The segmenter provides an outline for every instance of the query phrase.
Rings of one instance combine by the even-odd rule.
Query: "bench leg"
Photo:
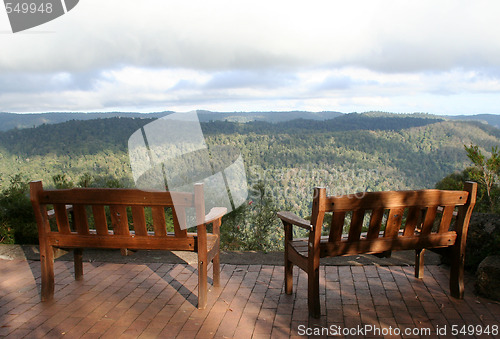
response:
[[[205,309],[207,304],[207,265],[206,261],[199,261],[198,266],[198,309]]]
[[[308,304],[309,314],[311,317],[318,318],[320,317],[320,309],[319,286],[319,268],[315,268],[310,265],[308,275]]]
[[[418,249],[416,250],[415,251],[415,277],[421,279],[424,277],[424,257],[425,249]]]
[[[462,253],[454,253],[451,259],[450,282],[450,291],[452,296],[459,299],[463,299],[464,293],[464,263],[465,255],[462,251]]]
[[[285,276],[285,293],[290,295],[293,291],[293,264],[292,262],[288,260],[288,253],[286,249],[285,252],[284,272]]]
[[[75,280],[82,280],[83,278],[83,267],[82,258],[83,250],[79,248],[78,249],[74,249],[74,265],[75,273],[74,271],[75,276]]]
[[[129,256],[136,252],[136,250],[132,250],[125,248],[121,248],[120,251],[121,255],[124,256]]]
[[[49,301],[53,299],[54,295],[54,254],[53,247],[47,245],[40,248],[41,274],[41,301]]]
[[[215,287],[219,287],[220,285],[220,254],[218,251],[217,253],[214,257],[212,262],[213,270],[213,286]]]
[[[293,240],[292,225],[286,222],[283,222],[285,231],[284,246],[284,270],[285,278],[284,276],[285,282],[285,293],[290,295],[293,291],[293,263],[289,259],[289,243]]]

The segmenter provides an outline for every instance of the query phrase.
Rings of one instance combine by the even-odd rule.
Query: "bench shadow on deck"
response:
[[[298,337],[306,327],[354,328],[361,324],[382,328],[430,328],[432,336],[436,337],[435,329],[446,326],[449,334],[453,325],[474,325],[491,326],[500,324],[500,304],[474,295],[472,277],[467,277],[465,298],[460,301],[449,296],[449,267],[433,265],[426,266],[424,280],[415,279],[411,266],[320,266],[320,295],[322,315],[320,319],[308,318],[307,303],[307,275],[294,269],[294,292],[291,296],[284,293],[283,266],[267,265],[221,265],[221,288],[210,288],[207,310],[197,310],[197,268],[188,264],[86,262],[84,266],[85,274],[83,282],[73,280],[73,263],[65,261],[55,261],[56,287],[54,302],[40,303],[40,262],[31,260],[0,260],[0,337],[15,338],[180,338],[279,338]]]

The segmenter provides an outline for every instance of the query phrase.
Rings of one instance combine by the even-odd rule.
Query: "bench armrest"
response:
[[[298,226],[307,230],[312,230],[312,226],[309,221],[306,220],[295,215],[294,213],[286,211],[281,211],[283,212],[278,212],[277,215],[282,221]]]
[[[210,210],[210,211],[205,217],[205,224],[211,223],[216,220],[222,218],[227,212],[227,208],[223,207],[215,207]]]

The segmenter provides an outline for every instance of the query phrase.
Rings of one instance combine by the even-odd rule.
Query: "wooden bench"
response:
[[[293,265],[296,265],[308,274],[308,306],[310,316],[318,318],[320,314],[319,283],[319,272],[320,258],[338,256],[362,254],[388,254],[394,250],[416,250],[415,276],[422,279],[424,270],[424,249],[432,249],[450,257],[451,261],[450,286],[451,295],[457,298],[463,298],[464,288],[463,278],[464,270],[464,253],[469,222],[476,199],[477,183],[466,182],[464,191],[427,190],[372,192],[359,193],[354,196],[327,196],[325,188],[315,188],[313,202],[311,220],[305,220],[289,212],[279,212],[278,217],[282,220],[285,230],[285,290],[288,295],[292,293],[292,277]],[[293,240],[292,225],[300,227],[309,231],[309,238]],[[347,234],[343,236],[343,231],[346,215],[350,215],[350,226]],[[326,212],[332,212],[330,226],[322,226]],[[363,233],[363,225],[368,232]],[[322,236],[323,229],[327,235]]]
[[[54,295],[54,248],[74,249],[75,280],[83,279],[82,248],[133,249],[192,251],[198,253],[198,309],[206,308],[207,298],[207,264],[213,260],[213,286],[219,286],[220,272],[219,250],[221,217],[227,212],[226,208],[214,208],[206,216],[202,183],[195,185],[194,193],[160,192],[150,192],[133,189],[83,188],[53,190],[44,190],[41,181],[30,182],[30,194],[38,228],[42,277],[41,301],[51,300]],[[197,233],[189,233],[182,225],[186,225],[186,216],[185,212],[187,208],[195,208],[197,229]],[[174,233],[167,233],[165,212],[168,208],[172,209]],[[151,214],[154,232],[148,232],[145,209]],[[57,227],[50,225],[49,214],[53,215]],[[207,233],[206,224],[213,224],[213,233]],[[89,219],[93,220],[94,228],[89,228]],[[47,205],[53,205],[53,211],[48,211]],[[69,214],[68,205],[72,205],[71,217]],[[133,230],[130,229],[129,224],[133,224]],[[176,203],[174,208],[173,201],[174,197]]]

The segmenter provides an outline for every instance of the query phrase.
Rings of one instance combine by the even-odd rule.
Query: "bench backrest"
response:
[[[397,247],[405,248],[428,247],[439,247],[448,245],[453,243],[457,235],[467,231],[470,217],[476,200],[477,184],[472,182],[466,182],[464,191],[428,190],[372,192],[365,192],[354,195],[334,196],[326,196],[325,188],[315,188],[311,222],[315,236],[318,242],[323,225],[325,213],[332,212],[329,228],[328,243],[337,244],[328,246],[332,250],[331,255],[366,252],[378,252]],[[348,227],[347,238],[343,234],[346,214],[350,215],[350,223]],[[347,245],[361,241],[365,244],[353,246]]]
[[[39,233],[69,235],[80,235],[85,236],[94,235],[106,237],[130,235],[132,229],[135,237],[145,236],[183,238],[188,237],[186,226],[186,208],[195,208],[197,224],[202,224],[205,216],[203,193],[203,185],[199,184],[195,185],[195,193],[165,192],[151,192],[134,189],[92,188],[83,188],[44,190],[41,181],[30,182],[31,199],[39,227]],[[165,212],[169,207],[172,211],[174,234],[167,234]],[[53,205],[57,230],[51,230],[46,205]],[[147,230],[145,207],[150,208],[154,233]],[[72,205],[71,214],[73,229],[70,228],[68,205]],[[95,229],[89,229],[89,220],[93,220]],[[175,199],[175,209],[173,203]]]

